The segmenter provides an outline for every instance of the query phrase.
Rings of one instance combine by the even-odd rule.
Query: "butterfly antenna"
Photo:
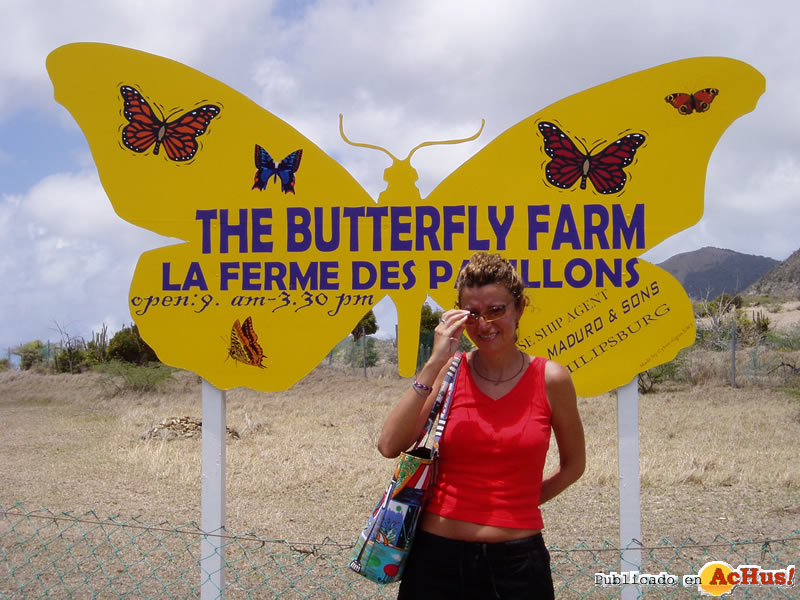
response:
[[[347,138],[344,132],[343,127],[343,116],[341,113],[339,116],[339,124],[340,134],[344,141],[349,144],[358,147],[362,147],[379,150],[387,154],[394,162],[398,162],[397,158],[387,150],[381,147],[375,145],[364,143],[359,143],[353,142]]]
[[[410,159],[413,154],[419,149],[426,146],[450,144],[459,144],[477,139],[481,134],[485,126],[485,119],[482,119],[481,125],[478,131],[474,134],[472,136],[460,139],[451,140],[431,141],[424,142],[413,148],[409,153],[406,160]]]

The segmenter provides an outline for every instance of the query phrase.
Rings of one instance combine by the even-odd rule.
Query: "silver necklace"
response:
[[[478,366],[478,354],[476,354],[473,363],[473,367],[475,371],[480,377],[489,382],[495,385],[509,381],[517,377],[521,373],[524,368],[525,364],[524,354],[519,349],[518,351],[521,358],[521,364],[519,370],[513,375],[507,378],[503,379],[493,379],[488,377],[479,371]]]

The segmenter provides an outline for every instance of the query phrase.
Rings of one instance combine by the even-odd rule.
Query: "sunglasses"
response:
[[[486,323],[488,323],[499,319],[504,316],[506,312],[507,304],[488,307],[489,308],[482,312],[478,311],[470,311],[467,321],[468,324],[474,324],[478,322],[480,318],[483,318]]]

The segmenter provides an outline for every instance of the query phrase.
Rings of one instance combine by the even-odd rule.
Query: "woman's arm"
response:
[[[384,424],[377,445],[379,451],[384,457],[393,458],[408,448],[415,442],[423,428],[437,395],[446,371],[447,361],[443,366],[429,360],[417,375],[417,381],[432,388],[432,391],[423,396],[416,391],[413,386],[409,387],[391,411]]]
[[[423,428],[434,403],[449,366],[450,360],[456,351],[468,312],[463,310],[451,310],[443,314],[442,320],[434,331],[434,342],[431,356],[416,377],[418,382],[433,389],[424,396],[411,385],[392,410],[384,423],[377,445],[380,453],[387,458],[394,458],[407,449],[416,441]]]
[[[559,467],[551,474],[543,480],[540,498],[540,505],[556,496],[581,477],[585,469],[585,444],[583,428],[578,410],[576,393],[568,370],[556,362],[548,361],[545,370],[545,383],[547,396],[551,409],[551,425],[555,436],[559,454]]]

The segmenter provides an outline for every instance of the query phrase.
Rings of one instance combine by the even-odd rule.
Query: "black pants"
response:
[[[554,596],[549,553],[540,534],[513,541],[497,543],[463,542],[442,537],[423,531],[418,531],[416,535],[399,589],[398,600],[520,600],[525,599],[552,600]]]

